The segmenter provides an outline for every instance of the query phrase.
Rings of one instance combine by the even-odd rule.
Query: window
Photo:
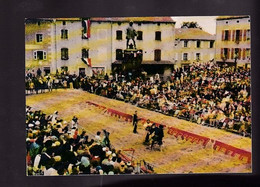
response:
[[[235,48],[235,52],[234,57],[238,59],[241,59],[241,49],[239,48]]]
[[[138,26],[141,26],[141,22],[138,22]]]
[[[213,48],[214,44],[214,41],[210,41],[210,48]]]
[[[61,69],[62,72],[67,72],[68,71],[68,67],[66,66],[62,66]]]
[[[236,30],[235,33],[235,41],[241,41],[242,37],[242,30]]]
[[[160,23],[157,23],[158,26],[160,26]]]
[[[199,48],[201,47],[201,41],[199,39],[196,44],[196,47]]]
[[[33,52],[34,60],[46,60],[47,58],[47,56],[46,51],[37,50],[39,51],[35,51]]]
[[[44,67],[45,76],[49,74],[50,74],[50,67]]]
[[[239,20],[237,20],[237,23],[239,23]]]
[[[68,30],[64,29],[62,29],[61,32],[61,39],[68,39]]]
[[[183,53],[183,60],[186,61],[188,60],[188,53]]]
[[[154,60],[157,61],[161,61],[161,50],[157,49],[154,51]]]
[[[79,68],[79,75],[83,75],[84,77],[85,73],[85,68]]]
[[[246,40],[250,40],[251,34],[250,30],[246,30]]]
[[[184,40],[184,47],[188,47],[188,41],[186,40]]]
[[[222,40],[227,41],[228,41],[230,37],[229,34],[230,34],[229,30],[225,30],[224,33],[224,37],[223,35],[224,39]]]
[[[116,33],[116,39],[118,40],[122,40],[122,31],[121,30],[117,30]]]
[[[116,49],[116,60],[123,60],[123,54],[122,49]]]
[[[66,25],[66,21],[63,21],[63,25]]]
[[[224,54],[223,54],[226,59],[228,59],[228,48],[224,48]]]
[[[68,48],[62,48],[61,51],[61,60],[68,60],[69,59],[68,52]]]
[[[226,24],[228,24],[228,21],[226,21]]]
[[[161,31],[156,31],[155,34],[155,40],[159,40],[160,42],[161,38]]]
[[[199,61],[200,61],[200,53],[196,53],[196,60]]]
[[[229,48],[221,48],[221,56],[222,60],[230,59],[230,49],[231,51],[231,60],[233,57],[233,48],[232,50]]]
[[[137,31],[137,40],[143,40],[143,32],[141,31]]]
[[[143,59],[143,50],[138,50],[137,53],[137,59],[140,61],[144,60]]]
[[[44,35],[40,34],[36,34],[36,41],[37,43],[42,42],[42,36]]]
[[[82,58],[89,58],[89,49],[84,49],[86,48],[82,49]]]
[[[251,53],[249,48],[246,48],[246,52],[245,50],[246,55],[245,53],[246,59],[250,59]]]

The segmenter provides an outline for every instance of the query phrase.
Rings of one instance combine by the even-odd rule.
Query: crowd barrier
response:
[[[177,138],[180,137],[184,140],[189,141],[193,143],[196,142],[197,144],[202,143],[202,144],[205,148],[206,146],[210,140],[214,142],[213,149],[217,151],[225,151],[225,155],[230,153],[233,158],[235,155],[239,155],[239,159],[242,160],[243,158],[247,158],[247,163],[251,163],[251,152],[243,150],[244,149],[237,148],[222,142],[202,136],[186,131],[172,127],[168,127],[168,129],[167,133],[171,135],[173,135]],[[132,122],[132,115],[125,113],[109,108],[100,105],[89,101],[85,101],[90,105],[92,105],[101,109],[106,110],[106,112],[112,116],[113,116],[124,119],[127,121]],[[139,119],[143,124],[145,123],[147,119],[143,118],[139,118]],[[161,124],[151,121],[151,123],[155,123],[157,127]],[[166,124],[162,126],[166,127]]]
[[[174,135],[177,139],[180,135],[181,138],[186,140],[186,141],[190,140],[192,143],[195,142],[198,144],[202,142],[203,146],[205,147],[210,140],[210,138],[205,137],[195,134],[182,130],[172,127],[168,127],[168,131],[167,133],[171,135]]]
[[[239,159],[242,160],[243,158],[247,158],[247,163],[251,163],[251,152],[243,150],[244,149],[240,149],[227,144],[221,142],[216,140],[214,146],[213,144],[213,149],[219,151],[223,151],[221,150],[225,151],[225,154],[230,154],[231,152],[231,156],[234,157],[235,155],[239,155]]]

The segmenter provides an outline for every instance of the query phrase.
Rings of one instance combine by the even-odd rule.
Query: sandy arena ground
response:
[[[145,131],[141,123],[138,124],[138,134],[132,134],[133,127],[131,123],[115,117],[111,117],[103,111],[93,106],[89,106],[85,101],[90,101],[126,113],[133,114],[136,109],[138,112],[138,117],[143,117],[160,123],[214,139],[251,152],[251,139],[246,137],[239,136],[222,130],[202,126],[189,122],[137,107],[123,102],[102,97],[79,90],[54,90],[50,93],[26,96],[26,105],[33,107],[33,110],[41,110],[47,114],[52,114],[55,110],[59,111],[59,117],[69,122],[75,114],[79,119],[79,124],[88,132],[90,136],[100,130],[105,129],[110,132],[110,139],[113,146],[117,149],[122,149],[135,148],[134,156],[135,161],[144,160],[153,165],[156,173],[244,173],[252,172],[251,164],[247,164],[245,160],[240,160],[235,156],[225,155],[223,152],[213,151],[211,144],[209,142],[206,148],[199,144],[193,144],[187,141],[175,138],[174,136],[167,134],[167,130],[164,131],[164,145],[162,151],[151,150],[146,147],[143,143],[145,136]]]

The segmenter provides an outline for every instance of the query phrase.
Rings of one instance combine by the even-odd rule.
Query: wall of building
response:
[[[100,68],[98,67],[105,68],[105,73],[109,74],[111,71],[112,57],[112,53],[111,51],[112,45],[111,41],[112,37],[111,30],[111,26],[110,22],[91,22],[91,36],[88,40],[84,39],[82,41],[82,46],[88,48],[89,48],[89,56],[91,59],[92,67],[95,68]],[[87,74],[92,76],[92,68],[88,68]]]
[[[234,19],[218,20],[216,22],[216,61],[221,62],[223,62],[221,55],[221,48],[228,48],[229,50],[229,59],[226,59],[226,62],[234,62],[234,56],[232,60],[231,56],[232,48],[240,48],[243,52],[243,49],[250,49],[250,40],[245,39],[247,40],[244,41],[244,31],[250,29],[250,18],[242,18],[238,19]],[[233,31],[235,30],[242,30],[242,41],[237,42],[233,41],[232,42],[233,36]],[[231,31],[230,38],[228,41],[223,41],[222,38],[222,32],[225,30],[229,30]],[[250,63],[251,59],[246,57],[245,59],[238,59],[237,62],[239,66],[243,66],[246,63]]]
[[[167,23],[169,24],[163,23],[158,24],[156,23],[141,23],[141,25],[138,25],[138,23],[134,23],[133,26],[136,31],[142,31],[143,33],[143,40],[139,40],[135,39],[137,49],[139,49],[143,50],[143,61],[154,61],[154,50],[156,49],[160,49],[161,51],[161,60],[164,61],[173,61],[174,53],[174,48],[173,48],[175,36],[174,35],[174,24]],[[126,22],[121,24],[115,23],[112,24],[112,39],[113,43],[112,46],[112,61],[114,62],[116,59],[116,49],[122,49],[122,50],[126,49],[126,30],[129,25],[130,24]],[[116,31],[118,30],[122,30],[123,35],[122,36],[122,40],[116,40]],[[159,41],[155,40],[155,32],[160,30],[161,34],[161,41]]]
[[[39,25],[38,22],[32,23],[26,23],[25,28],[25,58],[26,62],[25,65],[26,70],[28,69],[36,71],[39,67],[42,71],[46,67],[51,67],[52,63],[54,59],[53,43],[52,40],[52,23],[49,21],[40,21]],[[46,52],[46,59],[42,60],[35,60],[34,57],[34,52],[38,50],[41,50]],[[36,34],[42,34],[42,42],[37,42],[36,39]]]
[[[93,21],[91,22],[90,31],[91,35],[89,39],[82,39],[82,23],[81,19],[77,20],[59,20],[54,19],[53,22],[47,22],[41,21],[40,27],[37,23],[31,24],[27,24],[25,29],[26,29],[25,37],[26,43],[26,67],[30,69],[37,67],[37,68],[50,67],[51,73],[55,73],[57,69],[60,73],[62,67],[67,66],[70,74],[79,74],[79,68],[84,68],[87,75],[92,76],[92,70],[96,68],[104,68],[105,73],[111,73],[112,64],[116,59],[116,49],[126,49],[126,30],[129,25],[129,22],[122,22],[119,24],[116,22],[101,22]],[[153,23],[143,23],[140,25],[134,23],[134,27],[136,31],[143,31],[143,40],[136,40],[137,49],[143,49],[143,61],[154,61],[154,49],[161,49],[161,61],[173,61],[174,55],[174,23],[159,23],[161,24]],[[33,51],[38,49],[39,50],[45,50],[47,53],[47,59],[41,61],[33,59]],[[90,67],[82,61],[82,49],[84,48],[89,49],[89,57],[91,60],[92,67]],[[65,60],[61,58],[61,48],[68,48],[68,59]],[[43,33],[43,43],[36,43],[35,38],[37,33]],[[68,38],[66,39],[61,38],[61,32],[62,28],[68,30]],[[116,30],[122,30],[122,40],[116,40]],[[161,31],[161,41],[155,41],[155,31]]]
[[[211,60],[214,59],[215,53],[215,41],[212,48],[210,48],[210,41],[202,40],[201,41],[200,48],[197,48],[197,40],[188,40],[188,46],[186,47],[184,47],[184,40],[180,40],[175,42],[175,57],[176,67],[180,67],[185,64],[189,64],[195,62],[206,62]],[[188,54],[188,60],[184,60],[183,58],[183,54],[186,53]],[[198,61],[196,57],[196,53],[200,53],[200,60]]]
[[[65,21],[65,25],[63,25],[63,21],[56,21],[55,25],[56,29],[56,50],[57,60],[56,62],[58,70],[60,71],[60,68],[67,65],[69,73],[74,74],[78,74],[79,72],[79,68],[82,67],[86,67],[87,69],[87,65],[83,62],[81,58],[82,56],[82,34],[81,29],[82,31],[82,25],[81,21],[71,21],[67,20],[69,21]],[[61,49],[63,48],[67,48],[68,50],[68,57],[70,57],[66,60],[61,59]],[[62,39],[61,36],[61,30],[64,29],[68,30],[68,38],[66,39]]]

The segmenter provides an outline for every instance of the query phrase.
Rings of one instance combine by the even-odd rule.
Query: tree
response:
[[[198,28],[202,30],[202,27],[199,26],[197,22],[183,22],[181,26],[181,28]]]

